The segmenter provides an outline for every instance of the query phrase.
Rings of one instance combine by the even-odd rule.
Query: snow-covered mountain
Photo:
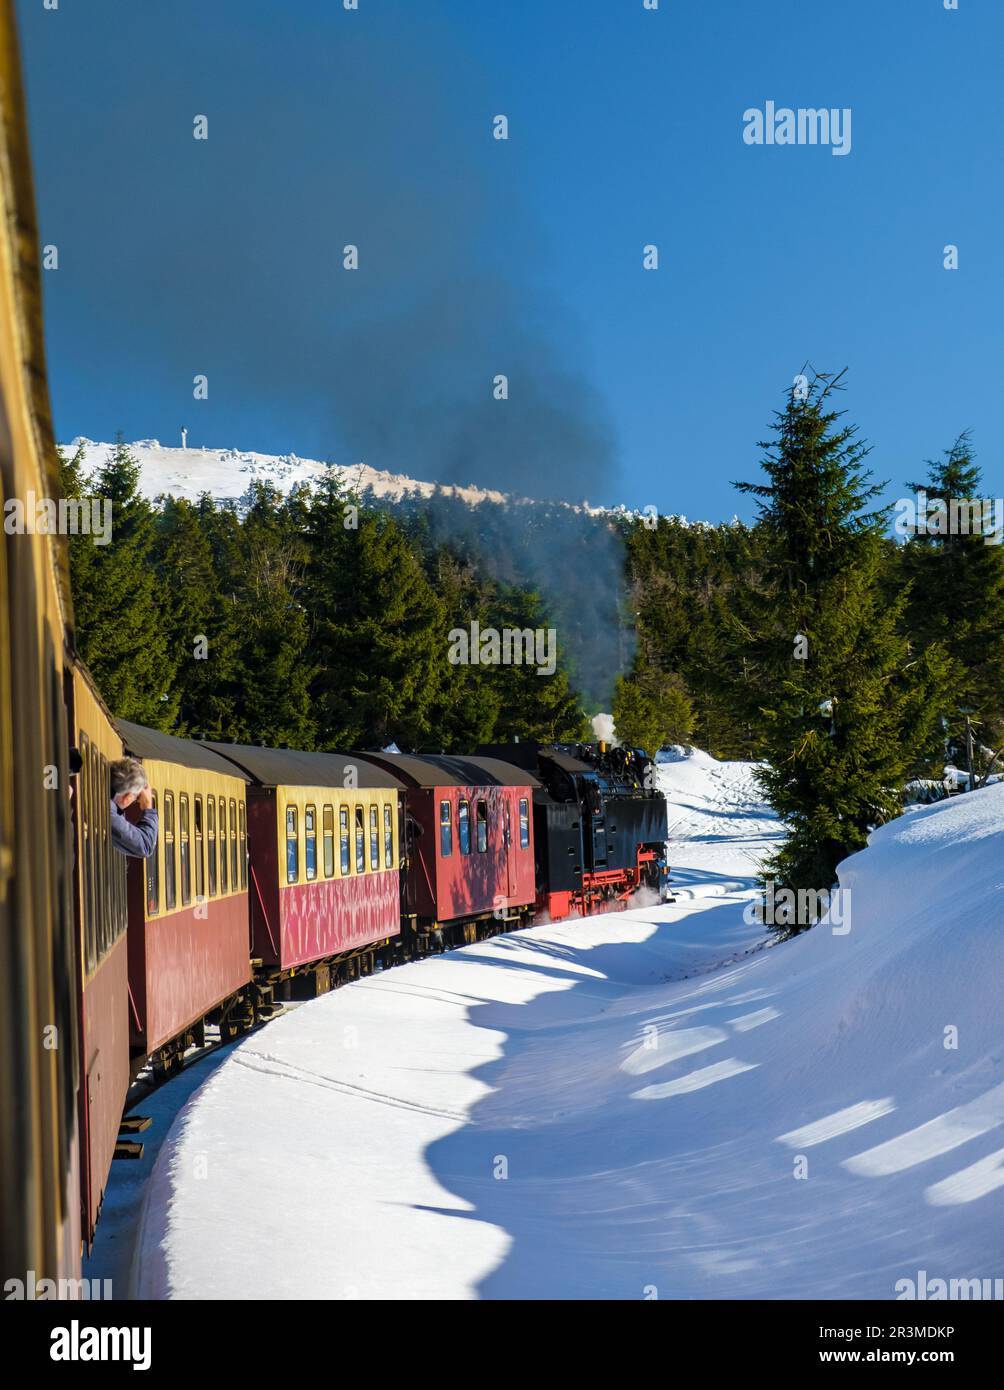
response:
[[[133,441],[128,447],[139,464],[141,492],[151,499],[163,493],[193,501],[206,492],[218,500],[240,502],[253,481],[270,481],[284,494],[298,484],[318,482],[328,467],[321,461],[300,458],[295,454],[272,455],[234,449],[163,446],[156,438]],[[407,497],[428,498],[437,493],[455,496],[471,505],[486,502],[533,505],[533,500],[496,490],[470,485],[442,485],[386,472],[362,464],[332,466],[351,492],[397,503]],[[103,465],[115,445],[78,436],[62,447],[71,453],[81,444],[85,450],[85,471],[91,473]],[[583,503],[570,508],[598,515],[605,510]]]

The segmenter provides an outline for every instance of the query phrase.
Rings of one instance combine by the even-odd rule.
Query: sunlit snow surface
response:
[[[680,753],[659,765],[669,804],[676,903],[523,932],[378,975],[300,1007],[234,1047],[175,1118],[147,1185],[131,1279],[139,1295],[202,1298],[393,1298],[894,1297],[897,1279],[998,1277],[1004,1274],[1004,1065],[999,1004],[1004,958],[1004,785],[910,813],[873,836],[871,847],[842,866],[841,883],[851,889],[851,932],[838,936],[822,925],[791,943],[764,947],[762,929],[743,922],[758,857],[770,849],[778,828],[760,803],[749,766]]]
[[[165,445],[153,438],[127,444],[139,468],[139,490],[150,499],[165,494],[194,502],[207,493],[221,502],[243,503],[253,482],[269,482],[285,495],[295,486],[319,484],[330,466],[325,461],[304,459],[294,454],[271,455],[234,448]],[[364,462],[330,465],[348,491],[390,501],[427,498],[437,493],[453,496],[470,505],[486,502],[519,504],[528,500],[475,485],[442,485],[372,468]],[[62,447],[69,456],[80,446],[84,447],[84,475],[91,475],[105,465],[115,445],[78,436]],[[580,503],[570,509],[599,515],[604,509]]]

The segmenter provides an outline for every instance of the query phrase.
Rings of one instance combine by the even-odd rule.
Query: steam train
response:
[[[65,541],[31,524],[4,535],[0,553],[0,1086],[0,1261],[4,1278],[75,1279],[95,1231],[130,1082],[144,1064],[167,1076],[211,1025],[231,1039],[270,1016],[285,998],[314,995],[370,972],[533,922],[617,907],[640,887],[665,882],[666,807],[643,752],[592,746],[500,745],[468,756],[305,752],[186,740],[113,718],[76,651]],[[46,389],[37,234],[12,5],[0,3],[0,202],[0,501],[59,498],[58,464]],[[127,753],[143,761],[158,813],[158,841],[149,860],[127,860],[111,846],[109,764]]]

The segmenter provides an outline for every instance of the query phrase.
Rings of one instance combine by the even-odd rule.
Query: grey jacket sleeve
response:
[[[124,855],[146,859],[155,852],[158,833],[158,813],[152,809],[142,812],[138,822],[133,824],[112,800],[111,805],[110,830],[113,847]]]

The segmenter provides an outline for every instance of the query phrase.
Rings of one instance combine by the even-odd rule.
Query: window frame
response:
[[[164,796],[164,895],[165,911],[173,911],[177,905],[177,887],[175,833],[175,796],[173,790],[165,789]]]
[[[182,907],[190,906],[192,898],[191,831],[190,798],[188,793],[180,792],[178,798],[178,853],[180,873],[180,897]]]
[[[316,806],[312,803],[304,806],[304,868],[305,880],[310,883],[317,879],[317,819]],[[313,849],[313,869],[311,869],[311,845]]]
[[[193,795],[193,817],[192,830],[194,849],[194,862],[195,872],[194,876],[195,898],[198,903],[205,901],[205,872],[204,849],[205,843],[204,796],[200,793]]]
[[[219,849],[219,884],[221,896],[228,894],[230,890],[228,870],[227,821],[226,798],[220,795],[217,799],[218,805],[218,824],[217,828]]]
[[[339,804],[339,854],[340,876],[349,876],[352,872],[352,851],[350,817],[350,808],[348,804]]]
[[[322,809],[322,823],[321,830],[323,875],[326,880],[334,877],[335,869],[334,830],[334,804],[323,804]]]
[[[458,802],[458,814],[457,818],[458,842],[459,851],[461,856],[469,856],[472,849],[472,844],[470,818],[470,798],[461,798]]]
[[[237,800],[232,796],[229,800],[230,815],[229,820],[230,869],[231,892],[239,892],[238,836],[237,817]]]
[[[476,801],[476,821],[475,825],[476,833],[476,848],[478,853],[487,853],[488,847],[488,832],[489,816],[487,799],[479,797]]]
[[[210,898],[216,898],[218,890],[217,838],[216,823],[216,798],[212,795],[206,795],[206,831],[208,882],[208,894]]]
[[[158,814],[158,835],[153,852],[145,861],[144,869],[145,887],[145,911],[147,917],[156,917],[160,911],[160,891],[161,877],[159,865],[160,847],[160,817],[158,811],[158,793],[151,787],[153,811]],[[151,900],[151,887],[154,891]]]
[[[285,807],[284,828],[285,846],[286,886],[298,883],[300,858],[299,849],[299,828],[298,807],[294,804],[287,803]],[[293,846],[292,865],[292,875],[291,871],[290,847]]]
[[[92,745],[92,751],[95,755],[97,787],[108,787],[109,795],[103,807],[100,800],[95,800],[100,834],[98,844],[98,872],[96,878],[96,902],[98,913],[98,960],[102,958],[112,943],[112,924],[110,844],[110,772],[108,763],[103,753]]]
[[[529,848],[530,838],[529,797],[520,797],[518,803],[519,827],[519,847],[524,850]]]

